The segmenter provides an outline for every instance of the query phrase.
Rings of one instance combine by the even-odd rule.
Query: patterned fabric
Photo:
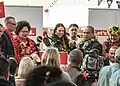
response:
[[[103,55],[102,52],[102,46],[97,40],[94,36],[93,38],[92,38],[88,40],[82,40],[78,45],[78,49],[83,50],[81,51],[85,52],[89,51],[93,49],[97,49],[99,51],[99,55],[103,56],[101,55]]]
[[[20,37],[14,34],[13,33],[9,34],[5,31],[5,32],[9,37],[12,42],[12,44],[14,51],[14,56],[18,63],[20,62],[22,56],[26,55],[30,55],[31,54],[35,51],[37,50],[36,45],[34,41],[32,39],[28,38],[27,39],[29,45],[26,46],[28,47],[23,48],[25,49],[21,48],[21,43],[23,42]]]
[[[69,39],[65,38],[67,39],[63,38],[65,39],[60,39],[59,37],[55,35],[55,36],[50,37],[54,40],[56,41],[53,43],[54,48],[55,47],[58,48],[59,51],[68,51],[69,45]]]
[[[109,35],[119,35],[120,33],[120,25],[112,25],[112,27],[111,25],[107,31]]]
[[[44,44],[48,47],[53,46],[51,47],[55,47],[60,51],[68,51],[69,47],[69,39],[65,38],[64,39],[60,39],[59,37],[55,35],[56,36],[46,37],[43,39]]]
[[[18,63],[20,62],[21,58],[20,57],[20,53],[19,49],[20,49],[19,43],[18,36],[14,34],[13,33],[9,34],[6,32],[5,32],[9,37],[11,39],[14,51],[14,56]]]
[[[26,47],[21,45],[20,43],[20,47],[21,57],[25,55],[29,55],[35,52],[36,50],[37,52],[37,48],[35,43],[32,39],[28,38],[27,39],[27,45],[26,43],[27,46]],[[23,41],[19,36],[20,42],[21,44]]]
[[[105,59],[101,56],[97,56],[90,54],[86,54],[83,60],[83,69],[86,70],[90,71],[88,70],[93,71],[99,72],[102,67],[103,67],[104,63],[103,60]]]
[[[109,54],[109,49],[113,46],[118,46],[119,47],[120,46],[120,42],[118,43],[112,42],[109,40],[105,40],[107,41],[104,41],[102,45],[103,47],[103,52],[105,57],[107,57],[108,52]]]

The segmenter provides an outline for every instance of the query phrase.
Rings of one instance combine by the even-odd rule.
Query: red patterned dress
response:
[[[35,52],[37,49],[35,42],[31,39],[29,38],[26,39],[27,43],[25,43],[19,36],[20,41],[19,45],[20,43],[20,56],[22,57],[26,55],[29,55]]]
[[[27,40],[27,42],[26,46],[21,46],[21,43],[23,43],[23,40],[17,35],[12,33],[8,34],[5,30],[5,32],[9,37],[11,39],[14,51],[14,57],[17,61],[19,63],[20,62],[22,57],[26,55],[29,55],[35,52],[37,49],[35,42],[33,40],[29,38],[25,39]]]

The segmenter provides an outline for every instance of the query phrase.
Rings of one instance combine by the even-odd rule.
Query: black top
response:
[[[12,86],[11,82],[8,81],[4,79],[4,76],[0,74],[0,86]]]
[[[45,37],[43,38],[43,42],[44,42],[46,46],[51,47],[49,46],[55,47],[60,51],[68,51],[69,49],[69,39],[65,38],[59,38],[57,35],[56,35],[49,37]],[[64,39],[64,40],[66,47],[63,47],[63,39]]]
[[[3,50],[4,54],[7,59],[9,58],[7,57],[13,57],[14,55],[14,50],[12,42],[9,36],[5,33],[3,33],[2,36],[3,44],[2,42]]]

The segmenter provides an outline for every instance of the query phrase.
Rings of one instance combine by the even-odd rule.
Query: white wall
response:
[[[78,5],[74,6],[58,6],[51,8],[48,17],[49,15],[48,20],[48,27],[52,27],[56,25],[58,23],[62,23],[67,27],[70,25],[68,24],[74,23],[78,24],[80,26],[84,26],[88,25],[88,8],[83,7]]]
[[[54,27],[56,23],[61,22],[65,23],[66,26],[69,26],[67,25],[74,22],[76,23],[80,25],[82,25],[80,24],[86,25],[88,21],[87,18],[88,16],[86,15],[88,15],[86,11],[87,10],[83,11],[80,7],[80,5],[83,9],[90,8],[107,8],[108,6],[106,1],[108,0],[103,0],[100,6],[96,5],[98,4],[98,0],[89,0],[91,1],[85,0],[57,0],[56,4],[51,8],[48,7],[52,4],[52,2],[55,0],[11,0],[13,1],[9,0],[4,0],[6,6],[7,5],[21,5],[36,6],[44,6],[44,9],[50,9],[49,12],[50,13],[45,13],[43,9],[43,26],[46,27]],[[117,8],[116,0],[112,0],[115,2],[112,3],[111,8]],[[73,14],[74,11],[73,17],[72,18],[70,14],[71,14],[71,11],[70,13],[71,9]],[[56,14],[57,16],[57,17],[55,16]],[[79,8],[78,6],[79,4]],[[63,14],[64,12],[64,16]],[[69,18],[71,17],[71,19]],[[59,13],[56,13],[57,12]]]
[[[51,4],[54,0],[11,0],[13,1],[9,0],[4,0],[5,4],[8,5],[28,5],[26,4],[31,5],[36,5],[34,6],[38,5],[47,6]],[[58,6],[59,5],[69,5],[73,4],[71,5],[75,4],[73,5],[78,4],[86,4],[90,3],[91,4],[97,3],[97,0],[91,0],[88,2],[88,0],[56,0],[58,1],[56,5]]]
[[[97,1],[99,0],[89,0],[91,1],[85,0],[58,0],[56,4],[51,8],[50,7],[49,13],[45,13],[43,9],[43,26],[46,27],[54,27],[56,23],[61,22],[65,24],[65,26],[67,26],[71,23],[77,23],[79,25],[84,25],[88,24],[88,13],[86,8],[108,8],[107,2],[106,1],[108,0],[103,0],[100,6],[96,5],[98,4]],[[48,9],[51,4],[54,0],[4,0],[6,6],[7,5],[21,5],[36,6],[44,6],[44,9]],[[116,0],[112,0],[115,2],[112,3],[111,8],[117,8]]]
[[[45,6],[51,3],[51,0],[11,0],[13,1],[9,0],[4,0],[6,6],[7,5],[23,5],[36,6]]]
[[[43,29],[43,7],[41,6],[5,6],[5,10],[6,16],[13,16],[17,19],[15,20],[18,21],[25,20],[29,22],[32,28],[36,28],[36,36],[30,36],[30,38],[34,39],[36,42],[36,37],[40,35],[42,35]],[[0,17],[0,22],[3,22],[4,20],[4,18],[1,19]]]
[[[35,6],[43,6],[47,7],[55,0],[11,0],[13,1],[9,0],[4,0],[5,4],[8,5],[28,5],[32,6],[30,5]],[[92,7],[97,7],[97,4],[98,0],[89,0],[91,1],[85,0],[57,0],[57,4],[56,2],[55,6],[68,5],[82,5]],[[107,2],[106,1],[108,0],[103,0],[100,6],[98,7],[103,8],[107,8]],[[120,1],[120,0],[113,0],[113,4],[112,4],[111,8],[116,8],[117,7],[116,2],[116,1]]]

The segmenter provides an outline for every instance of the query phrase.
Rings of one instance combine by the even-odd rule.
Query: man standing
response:
[[[69,41],[70,39],[69,45],[70,47],[69,52],[77,47],[76,45],[81,41],[79,37],[77,37],[78,33],[78,30],[79,28],[77,24],[70,24],[69,27],[69,35],[70,33]]]
[[[98,56],[99,55],[102,55],[102,45],[99,43],[94,34],[94,28],[91,26],[87,26],[84,30],[84,37],[82,41],[78,44],[78,47],[81,51],[82,49],[84,53],[88,51],[88,52],[93,49],[97,49],[99,52]]]
[[[3,46],[2,44],[3,48],[3,52],[4,52],[6,58],[13,57],[14,57],[14,53],[13,40],[14,42],[13,37],[13,32],[15,31],[16,27],[16,22],[14,17],[6,17],[5,22],[6,29],[3,34],[2,36],[3,40]]]
[[[120,47],[116,50],[115,55],[115,63],[114,63],[111,65],[103,67],[100,71],[99,75],[98,86],[120,86]]]
[[[69,57],[70,65],[69,63],[68,67],[65,68],[65,71],[70,75],[73,82],[78,86],[86,86],[87,85],[87,81],[86,80],[82,74],[82,70],[80,69],[83,61],[83,55],[82,51],[78,50],[79,49],[75,49],[73,50],[69,53]]]
[[[3,49],[3,45],[2,47],[3,44],[4,39],[3,41],[2,36],[3,33],[1,29],[0,30],[0,55],[4,55]]]
[[[108,39],[104,41],[102,45],[103,45],[103,49],[104,55],[106,58],[108,56],[109,50],[112,46],[116,46],[119,47],[120,45],[120,26],[118,25],[114,25],[110,27],[109,28],[107,32],[108,32]]]

